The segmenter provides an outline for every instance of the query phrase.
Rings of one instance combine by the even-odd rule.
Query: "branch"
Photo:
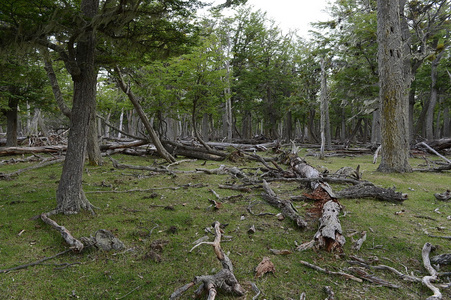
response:
[[[427,298],[427,300],[440,299],[442,299],[442,295],[439,289],[433,285],[432,285],[431,281],[436,281],[438,278],[438,274],[436,270],[432,267],[430,262],[429,255],[431,251],[433,245],[429,243],[425,243],[422,250],[422,254],[423,264],[426,270],[429,272],[430,276],[424,276],[422,280],[423,284],[427,286],[434,294],[431,296]]]

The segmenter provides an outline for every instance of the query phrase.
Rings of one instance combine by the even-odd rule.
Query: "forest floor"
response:
[[[305,156],[306,161],[320,171],[327,169],[330,174],[345,166],[356,168],[359,164],[362,178],[384,188],[396,187],[396,190],[408,194],[408,199],[401,205],[369,199],[340,199],[343,209],[340,219],[346,241],[343,254],[331,253],[321,250],[295,251],[296,246],[312,239],[318,227],[317,219],[307,217],[307,211],[314,203],[306,201],[293,202],[294,207],[308,220],[308,229],[300,230],[288,219],[281,220],[276,216],[280,211],[266,203],[261,196],[263,188],[254,188],[249,193],[220,188],[219,185],[236,181],[228,175],[215,175],[203,173],[162,173],[114,168],[110,160],[106,158],[103,165],[98,167],[87,166],[82,185],[87,197],[97,208],[95,217],[86,211],[76,215],[56,215],[52,217],[57,223],[64,226],[77,238],[93,235],[98,229],[108,229],[126,245],[124,250],[107,252],[89,248],[79,253],[68,252],[55,258],[28,268],[1,273],[1,270],[37,261],[67,250],[68,246],[58,232],[36,217],[56,207],[55,193],[61,172],[61,163],[25,172],[9,180],[0,180],[0,299],[167,299],[175,290],[192,281],[195,276],[213,274],[222,269],[210,245],[201,245],[190,251],[199,239],[207,235],[212,242],[215,237],[206,230],[216,221],[226,225],[221,246],[233,263],[235,276],[247,292],[241,297],[219,294],[217,299],[252,299],[256,295],[255,286],[261,291],[259,299],[299,299],[303,292],[307,299],[326,299],[324,287],[328,286],[334,291],[336,299],[425,299],[433,293],[423,284],[404,281],[391,272],[379,270],[365,270],[371,274],[394,284],[399,288],[384,287],[368,281],[358,282],[312,269],[299,262],[304,261],[332,271],[350,272],[350,261],[357,257],[374,265],[388,265],[405,274],[421,277],[428,275],[423,266],[421,251],[427,241],[437,247],[431,256],[451,252],[451,240],[429,236],[451,236],[451,202],[437,201],[433,195],[451,189],[451,172],[433,173],[385,174],[376,172],[378,164],[372,164],[373,157],[368,155],[347,157],[331,157],[321,160],[313,156]],[[251,176],[260,176],[261,163],[243,160],[238,162],[185,161],[171,167],[171,170],[193,171],[197,168],[216,169],[222,164],[240,168]],[[310,191],[304,185],[293,182],[271,182],[270,186],[281,199],[288,199]],[[115,155],[114,159],[122,163],[144,166],[165,165],[161,158]],[[13,162],[10,157],[5,157],[0,169],[3,174],[27,167],[34,163]],[[276,271],[256,278],[255,269],[264,257],[269,257]],[[358,239],[362,231],[367,231],[367,238],[359,251],[352,249],[353,239]],[[422,158],[412,158],[409,163],[416,168],[425,162]],[[451,299],[451,288],[441,290],[445,299]],[[195,286],[184,294],[183,299],[191,299]],[[211,200],[222,202],[220,208],[213,208]],[[341,190],[345,185],[330,184],[334,190]],[[439,272],[451,272],[451,266],[444,266]],[[270,249],[283,250],[284,255],[277,255]],[[443,277],[441,283],[450,283],[450,277]],[[304,149],[299,156],[307,155]]]

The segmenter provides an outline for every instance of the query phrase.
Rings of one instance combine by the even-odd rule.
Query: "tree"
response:
[[[0,60],[0,67],[2,71],[0,75],[0,112],[6,119],[7,126],[6,139],[6,146],[17,146],[17,142],[19,126],[19,117],[20,105],[24,109],[26,105],[40,105],[43,109],[50,106],[48,95],[49,96],[48,92],[45,88],[47,81],[38,60],[33,53],[16,52],[10,49],[3,49],[2,56]]]
[[[404,55],[403,42],[401,38],[400,9],[400,0],[378,0],[377,24],[379,81],[380,85],[381,115],[382,156],[378,171],[385,172],[409,172],[412,170],[408,162],[409,154],[408,129],[408,102],[406,85],[404,73]]]
[[[19,43],[48,48],[59,55],[72,79],[74,86],[67,154],[57,192],[57,207],[54,213],[76,213],[83,209],[92,210],[92,206],[84,195],[82,187],[82,177],[89,125],[94,116],[96,104],[95,100],[98,68],[100,64],[116,63],[113,54],[124,57],[129,60],[137,60],[142,58],[144,54],[151,58],[171,55],[185,51],[193,40],[194,25],[186,20],[193,14],[191,10],[199,5],[199,1],[153,1],[149,2],[123,1],[104,1],[100,7],[100,0],[62,1],[64,2],[48,0],[38,2],[19,1],[2,1],[0,5],[1,17],[1,28],[0,43],[5,44]],[[113,48],[116,52],[108,51]],[[96,52],[101,54],[96,57]]]

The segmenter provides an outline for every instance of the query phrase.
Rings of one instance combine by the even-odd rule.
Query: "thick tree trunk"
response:
[[[17,99],[10,97],[8,101],[8,109],[4,110],[3,113],[5,116],[7,120],[6,141],[6,146],[9,147],[13,147],[17,146],[17,142],[18,120],[18,99]]]
[[[433,128],[434,122],[434,113],[438,98],[437,77],[437,70],[439,62],[443,53],[442,51],[431,63],[431,88],[430,99],[427,108],[425,121],[426,137],[427,140],[434,140],[434,132]]]
[[[409,154],[408,131],[408,116],[407,112],[408,106],[407,87],[404,74],[404,55],[403,42],[401,38],[400,13],[400,9],[399,0],[378,0],[378,9],[377,16],[378,26],[377,30],[378,42],[378,55],[381,110],[382,158],[378,170],[382,172],[411,172],[412,170],[408,162]]]
[[[57,207],[56,212],[61,212],[67,214],[79,212],[82,209],[87,209],[92,211],[92,206],[86,198],[82,189],[82,178],[89,126],[92,116],[91,112],[95,110],[97,75],[97,71],[94,64],[95,54],[95,34],[93,30],[88,30],[81,35],[77,41],[75,57],[79,70],[79,74],[72,74],[74,85],[73,105],[71,114],[70,129],[68,140],[68,147],[60,181],[56,195],[57,201]],[[99,0],[83,0],[81,4],[81,9],[84,17],[91,18],[97,13]]]

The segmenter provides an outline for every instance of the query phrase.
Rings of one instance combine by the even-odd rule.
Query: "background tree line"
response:
[[[169,139],[194,136],[197,132],[205,141],[225,138],[249,139],[255,136],[284,140],[297,139],[301,141],[318,143],[320,138],[320,106],[321,60],[325,61],[330,118],[329,128],[332,140],[345,144],[353,142],[380,144],[378,97],[378,78],[376,28],[376,1],[336,1],[329,9],[331,19],[317,24],[311,40],[298,37],[295,32],[285,33],[262,12],[249,7],[238,7],[231,15],[223,16],[218,10],[204,18],[195,20],[200,36],[198,43],[181,56],[154,58],[130,41],[117,45],[105,43],[97,48],[98,63],[99,75],[96,106],[97,111],[107,122],[133,135],[143,135],[143,126],[134,109],[115,81],[113,66],[117,64],[123,67],[124,76],[137,96],[160,136]],[[411,87],[409,91],[409,104],[410,140],[450,137],[450,49],[449,45],[450,9],[448,1],[408,1],[404,7],[406,44],[410,51]],[[69,125],[57,110],[44,68],[44,60],[39,49],[28,47],[25,51],[2,50],[2,67],[9,72],[2,72],[0,105],[3,114],[1,130],[8,133],[8,145],[16,145],[15,135],[37,134],[37,123],[42,134],[47,134],[47,128],[64,130]],[[72,94],[71,76],[60,60],[54,62],[64,101],[70,106]],[[119,135],[98,118],[97,126],[101,136]],[[124,46],[136,48],[132,55],[119,48]],[[46,122],[31,122],[35,117]]]

